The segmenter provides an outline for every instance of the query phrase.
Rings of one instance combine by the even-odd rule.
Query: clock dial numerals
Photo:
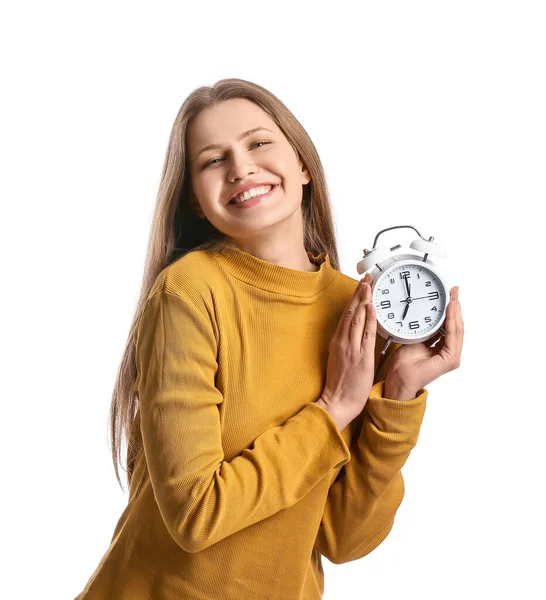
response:
[[[376,309],[378,321],[387,332],[401,338],[421,337],[436,326],[444,315],[446,303],[446,291],[441,281],[434,271],[428,268],[426,263],[420,264],[403,263],[393,268],[388,268],[380,274],[374,289],[373,302]]]

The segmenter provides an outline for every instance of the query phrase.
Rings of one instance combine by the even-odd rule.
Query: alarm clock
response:
[[[408,225],[401,225],[384,229],[377,233],[371,250],[364,249],[364,258],[356,264],[359,275],[369,272],[373,279],[372,288],[372,302],[375,308],[377,319],[377,334],[387,340],[380,354],[384,354],[392,342],[404,345],[423,342],[438,334],[445,334],[443,327],[449,295],[448,281],[445,272],[429,259],[430,255],[442,258],[446,257],[446,251],[430,237],[426,240],[415,227]],[[420,236],[409,244],[410,249],[417,252],[396,253],[402,246],[398,244],[392,247],[377,246],[378,237],[386,231],[402,228],[411,228]]]

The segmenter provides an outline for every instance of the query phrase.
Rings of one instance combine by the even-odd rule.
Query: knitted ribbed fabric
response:
[[[377,337],[375,382],[364,410],[340,433],[328,412],[316,403],[325,385],[329,345],[339,320],[359,282],[332,268],[327,252],[308,255],[319,271],[300,271],[269,263],[239,249],[220,252],[197,250],[183,256],[163,270],[157,278],[138,321],[135,339],[138,376],[134,387],[140,404],[132,431],[144,444],[135,465],[127,506],[117,524],[108,549],[77,600],[319,600],[324,593],[323,555],[336,564],[361,558],[378,546],[390,532],[405,490],[401,469],[417,441],[426,405],[427,390],[421,389],[415,399],[404,402],[383,397],[384,379],[396,343],[383,358],[379,352],[385,340]]]

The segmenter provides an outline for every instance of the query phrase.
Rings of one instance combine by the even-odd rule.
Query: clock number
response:
[[[417,278],[420,279],[420,273],[417,273]]]
[[[430,300],[435,299],[439,299],[439,294],[436,290],[435,292],[429,292],[428,296]]]
[[[380,290],[382,291],[382,294],[389,294],[390,292],[391,291],[387,288],[385,289]]]
[[[402,322],[396,322],[397,325],[398,323],[401,327],[403,324]]]
[[[394,318],[395,317],[394,313],[390,312],[392,313],[388,313],[387,317],[390,319]]]
[[[428,323],[432,322],[431,321],[431,317],[427,316],[425,318],[425,322]]]
[[[400,274],[400,278],[403,279],[411,278],[410,277],[410,272],[408,271],[402,271]]]
[[[436,311],[438,310],[436,306],[435,306],[430,309]]]
[[[413,330],[414,329],[419,329],[419,322],[417,321],[413,321],[409,323],[409,328]]]
[[[393,284],[395,283],[395,279],[394,278],[390,278],[390,283]]]
[[[381,302],[381,307],[384,309],[391,308],[391,304],[390,300],[386,300]]]
[[[431,281],[426,281],[425,285],[426,287],[430,287],[431,285]]]

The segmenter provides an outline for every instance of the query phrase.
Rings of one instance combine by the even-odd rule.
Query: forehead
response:
[[[253,102],[246,99],[237,98],[224,101],[213,107],[204,110],[196,116],[188,128],[187,135],[188,150],[193,154],[204,146],[215,143],[222,144],[235,140],[243,132],[256,127],[263,126],[275,132],[281,133],[276,124],[266,112]]]

